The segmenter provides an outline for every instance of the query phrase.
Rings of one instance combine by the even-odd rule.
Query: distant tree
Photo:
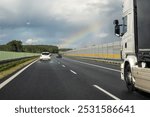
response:
[[[58,53],[59,51],[58,47],[57,46],[47,45],[22,45],[22,42],[17,40],[12,40],[14,41],[11,41],[5,45],[0,45],[0,51],[8,51],[23,52],[38,53],[40,53],[44,51],[47,51],[51,53]]]
[[[23,50],[22,42],[17,40],[14,40],[10,41],[10,42],[6,44],[8,48],[9,51],[22,52]]]
[[[72,50],[71,48],[63,48],[59,49],[59,51],[64,52]]]
[[[51,53],[58,53],[58,47],[57,46],[47,45],[23,45],[23,48],[24,52],[29,52],[36,53],[40,53],[46,51],[50,52]]]
[[[0,51],[9,51],[7,46],[5,45],[0,45]]]

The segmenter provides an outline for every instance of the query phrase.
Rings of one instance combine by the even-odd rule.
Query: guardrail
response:
[[[117,42],[109,43],[107,44],[97,45],[89,47],[77,49],[65,52],[64,55],[71,56],[87,57],[94,58],[108,59],[117,60],[121,60],[121,56],[120,52],[121,48],[121,42],[119,41]]]
[[[6,61],[11,60],[23,58],[35,56],[39,56],[40,54],[35,53],[31,53],[19,52],[10,52],[4,51],[0,51],[0,63],[2,61]]]

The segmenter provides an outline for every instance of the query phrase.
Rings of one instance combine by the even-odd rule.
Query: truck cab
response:
[[[121,37],[121,54],[123,61],[121,65],[121,80],[125,80],[127,87],[129,91],[133,91],[137,88],[150,93],[150,14],[149,16],[150,9],[149,4],[150,6],[150,0],[124,0],[123,3],[123,9],[122,24],[120,24],[118,20],[114,20],[115,30],[115,34],[120,37]]]

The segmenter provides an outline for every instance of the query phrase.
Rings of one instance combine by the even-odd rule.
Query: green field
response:
[[[37,54],[33,53],[29,53],[17,52],[12,52],[0,51],[0,61],[6,60],[19,58],[26,57],[36,56],[40,54],[35,53]]]

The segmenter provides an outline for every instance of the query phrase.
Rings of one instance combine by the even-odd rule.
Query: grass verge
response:
[[[31,58],[27,58],[20,60],[7,63],[3,64],[0,65],[0,80],[8,76],[9,75],[10,75],[20,69],[32,62],[37,59],[37,57],[33,57]]]

